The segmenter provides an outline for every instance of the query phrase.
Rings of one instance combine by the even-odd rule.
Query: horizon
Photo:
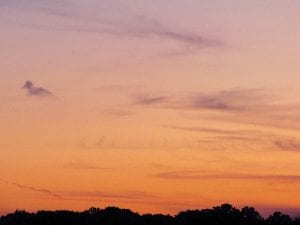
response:
[[[275,0],[238,2],[234,0],[185,0],[155,0],[149,1],[123,0],[0,0],[0,103],[0,212],[11,212],[18,208],[28,211],[63,208],[71,210],[83,210],[96,203],[98,207],[115,205],[141,212],[157,212],[173,214],[188,208],[206,208],[226,201],[238,206],[251,205],[264,215],[277,209],[293,215],[300,214],[300,37],[300,1],[286,0]]]
[[[175,213],[166,213],[156,212],[158,213],[152,212],[140,212],[129,208],[125,208],[117,206],[112,206],[114,205],[101,207],[100,208],[92,206],[86,209],[79,210],[63,209],[55,209],[49,210],[45,209],[41,209],[34,211],[29,211],[22,209],[17,209],[13,211],[4,214],[0,214],[0,218],[2,216],[6,216],[10,214],[13,214],[18,211],[24,211],[28,213],[32,213],[35,214],[39,212],[47,211],[51,212],[64,211],[77,212],[81,213],[94,208],[97,209],[104,210],[110,208],[115,208],[129,210],[134,213],[138,213],[140,215],[147,215],[149,214],[154,215],[161,214],[166,216],[170,216],[174,217],[182,212],[195,211],[200,210],[198,211],[209,209],[213,209],[214,207],[218,207],[224,205],[232,205],[229,203],[223,203],[218,205],[205,208],[198,208],[184,209]],[[274,214],[272,213],[279,212],[288,215],[295,219],[300,218],[300,212],[294,211],[293,213],[293,209],[284,209],[282,210],[274,208],[272,210],[268,208],[268,212],[264,214],[262,213],[258,210],[258,213],[264,218],[262,219],[266,219],[270,216]],[[239,210],[240,210],[245,207],[253,207],[249,205],[247,206],[242,206],[238,207],[232,206],[235,208]],[[257,210],[255,207],[253,208]]]

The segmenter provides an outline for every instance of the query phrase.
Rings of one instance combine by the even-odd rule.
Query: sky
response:
[[[247,205],[254,206],[264,214],[277,210],[300,215],[300,121],[300,43],[299,14],[300,2],[293,0],[254,0],[250,1],[184,0],[151,0],[84,0],[0,0],[0,152],[0,215],[19,209],[34,211],[41,209],[63,209],[82,210],[93,206],[102,207],[112,205],[131,209],[138,212],[157,212],[174,214],[185,209],[204,208],[228,202],[240,207]]]

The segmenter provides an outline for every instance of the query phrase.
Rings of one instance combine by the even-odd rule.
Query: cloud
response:
[[[177,42],[185,45],[186,46],[193,46],[194,48],[213,47],[218,47],[223,45],[222,41],[204,36],[191,32],[177,30],[167,26],[152,18],[148,18],[139,16],[135,17],[127,22],[119,21],[115,22],[111,22],[107,20],[98,20],[98,26],[87,26],[83,27],[79,26],[77,27],[67,26],[59,30],[93,33],[106,34],[115,36],[139,38],[158,38]]]
[[[159,95],[145,95],[135,96],[135,100],[137,104],[144,105],[156,105],[159,103],[161,107],[166,108],[178,109],[185,110],[212,110],[221,111],[238,112],[247,111],[261,107],[267,105],[265,91],[257,89],[232,89],[230,90],[226,90],[214,93],[202,93],[200,92],[185,96],[170,97]]]
[[[29,186],[21,184],[16,183],[14,182],[10,182],[6,180],[0,179],[0,181],[7,184],[12,185],[18,188],[32,191],[37,192],[44,194],[45,194],[49,195],[55,198],[61,199],[62,197],[59,195],[47,189],[37,188],[38,187]]]
[[[207,109],[211,110],[232,111],[243,111],[249,109],[262,103],[265,98],[265,96],[262,90],[254,89],[233,89],[229,90],[226,90],[215,93],[199,93],[192,96],[189,98],[187,106],[193,109]]]
[[[160,95],[155,96],[147,95],[138,95],[140,96],[135,96],[135,103],[139,105],[160,105],[164,103],[166,103],[170,100],[167,97],[163,96],[158,96]]]
[[[219,144],[223,141],[227,141],[228,143],[232,143],[235,141],[239,141],[244,143],[247,142],[250,144],[254,144],[259,142],[264,143],[268,145],[271,144],[276,147],[280,150],[295,152],[300,152],[300,142],[294,138],[287,139],[283,137],[275,132],[258,130],[259,129],[234,129],[236,130],[228,129],[229,130],[223,129],[194,126],[165,125],[164,125],[161,127],[168,129],[191,132],[195,132],[213,134],[213,135],[209,137],[207,141],[214,143],[218,142]],[[249,147],[249,145],[246,146]]]
[[[144,24],[141,24],[137,27],[125,24],[121,24],[112,26],[111,25],[107,26],[106,24],[98,26],[88,26],[84,27],[68,26],[62,27],[44,28],[40,27],[42,29],[57,31],[64,31],[86,33],[90,33],[103,34],[120,37],[126,37],[143,39],[146,38],[150,39],[157,38],[163,39],[167,41],[173,41],[179,43],[183,49],[183,50],[177,52],[178,53],[184,53],[184,54],[196,52],[203,48],[209,48],[222,46],[221,41],[214,40],[197,34],[173,30],[170,28],[165,27],[157,28],[148,27]],[[39,25],[34,27],[39,30]],[[175,51],[172,55],[176,55]]]
[[[109,170],[112,168],[98,166],[83,162],[69,162],[71,163],[66,163],[63,167],[66,169],[83,170]]]
[[[300,153],[300,142],[294,139],[291,139],[287,140],[276,140],[273,142],[275,146],[282,150],[289,151],[299,151]]]
[[[109,201],[111,200],[118,199],[122,201],[126,200],[130,201],[139,200],[151,199],[155,199],[158,197],[152,194],[140,191],[128,191],[112,192],[90,191],[61,191],[57,194],[47,189],[37,188],[38,187],[29,186],[8,181],[0,178],[0,182],[10,185],[12,185],[18,188],[28,190],[35,192],[42,193],[60,200],[70,201],[68,200],[89,201],[94,201],[105,200]]]
[[[247,142],[254,143],[260,141],[262,141],[263,137],[258,135],[259,136],[250,136],[250,134],[249,132],[249,136],[238,136],[238,134],[235,136],[228,135],[224,136],[217,136],[211,137],[211,142],[216,142],[216,140],[221,141],[219,140],[224,140],[234,142],[234,141]]]
[[[171,179],[192,180],[256,180],[260,181],[291,182],[300,182],[300,175],[284,175],[262,174],[229,174],[224,174],[212,173],[212,174],[201,171],[174,171],[170,172],[167,172],[155,174],[155,178],[156,177],[164,179]]]
[[[138,16],[137,21],[138,23],[134,26],[127,26],[127,30],[128,34],[132,34],[138,36],[146,36],[151,37],[153,36],[169,40],[180,42],[186,45],[190,45],[196,47],[207,47],[220,46],[223,44],[221,41],[209,38],[192,32],[186,32],[173,29],[164,25],[158,21],[151,18],[147,18],[143,16]]]
[[[226,130],[210,128],[202,127],[190,126],[182,126],[168,125],[164,125],[163,127],[176,130],[181,130],[194,132],[213,133],[224,135],[241,135],[246,134],[244,135],[255,134],[260,134],[261,132],[257,130]]]
[[[227,102],[217,98],[208,96],[200,96],[193,101],[191,107],[196,108],[217,109],[215,110],[237,110],[241,109],[240,107],[236,107],[229,104]]]
[[[41,87],[38,87],[34,86],[33,82],[29,81],[28,82],[27,80],[22,88],[27,90],[27,94],[30,96],[35,96],[48,97],[53,96],[51,97],[55,96],[49,91]]]
[[[110,109],[103,110],[103,113],[108,114],[114,116],[120,117],[124,117],[131,116],[135,114],[135,112],[133,111],[122,109],[112,109],[114,108]]]
[[[114,193],[112,192],[89,191],[88,191],[66,191],[68,192],[64,192],[64,194],[67,200],[69,197],[74,198],[78,198],[78,199],[82,198],[87,199],[92,198],[90,199],[96,198],[113,200],[114,199],[139,199],[152,198],[156,198],[156,196],[150,194],[145,192],[135,191],[123,191]]]
[[[273,138],[273,134],[254,129],[234,129],[236,130],[228,129],[223,129],[213,128],[194,126],[188,126],[168,125],[164,125],[161,127],[168,129],[178,130],[181,131],[194,132],[205,133],[210,134],[209,138],[205,140],[206,143],[210,143],[215,144],[216,142],[221,143],[225,141],[232,144],[234,142],[252,143],[252,144],[257,142],[267,140]]]
[[[286,102],[287,99],[281,98],[277,93],[270,90],[260,89],[238,89],[234,88],[215,92],[196,92],[191,94],[187,93],[180,94],[170,93],[167,95],[162,95],[158,93],[147,94],[147,95],[140,94],[141,97],[137,98],[138,95],[131,95],[134,103],[146,107],[153,107],[161,109],[180,110],[194,114],[187,115],[189,119],[218,121],[235,124],[240,124],[266,128],[273,128],[294,131],[298,131],[300,127],[299,119],[300,113],[300,105],[296,102]],[[148,99],[156,98],[160,99],[159,104],[144,104],[148,101],[142,101],[143,98]],[[204,131],[194,127],[177,127],[177,129],[184,129],[192,131]],[[286,149],[297,149],[298,144],[294,143],[289,143],[290,147]],[[285,144],[283,143],[277,143],[277,145],[282,146]],[[196,112],[202,112],[201,116],[196,114]]]
[[[217,40],[191,32],[180,31],[163,25],[157,22],[158,26],[146,23],[142,20],[138,20],[128,23],[118,22],[110,23],[112,22],[102,21],[98,22],[98,25],[94,25],[80,26],[76,25],[59,27],[48,27],[35,26],[36,29],[46,29],[56,31],[64,31],[75,32],[90,33],[103,34],[120,37],[141,38],[146,38],[150,39],[157,38],[163,39],[167,41],[173,41],[186,46],[194,47],[193,51],[208,47],[219,47],[225,45],[219,40]]]
[[[15,18],[12,19],[20,25],[29,27],[34,29],[67,32],[93,33],[98,34],[103,34],[120,37],[124,37],[144,39],[157,39],[166,40],[168,43],[175,42],[185,51],[178,51],[180,52],[189,53],[198,51],[203,48],[219,47],[224,45],[223,41],[210,37],[205,34],[200,34],[196,32],[183,30],[163,24],[157,20],[143,16],[125,16],[117,21],[109,16],[106,12],[100,15],[92,12],[97,8],[101,11],[103,11],[103,4],[96,4],[84,3],[84,5],[68,1],[39,1],[35,0],[27,1],[22,0],[18,1],[14,0],[9,4],[5,3],[5,6],[19,10],[19,12],[30,11],[33,13],[39,12],[51,17],[54,19],[60,19],[61,23],[45,23],[43,20],[26,22],[26,20],[19,20]],[[105,8],[106,11],[110,9]]]

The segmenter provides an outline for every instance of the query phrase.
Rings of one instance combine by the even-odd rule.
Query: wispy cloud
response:
[[[154,27],[147,27],[147,24],[143,24],[139,22],[140,24],[132,26],[131,24],[121,24],[123,23],[113,25],[101,24],[97,26],[95,25],[88,25],[84,27],[76,26],[72,25],[61,27],[46,27],[39,25],[30,26],[33,28],[43,30],[48,30],[66,32],[72,32],[89,33],[102,34],[120,37],[125,37],[143,39],[147,38],[150,39],[156,38],[159,39],[176,42],[181,45],[181,48],[184,48],[184,51],[180,51],[178,52],[191,53],[196,52],[204,48],[214,48],[219,47],[223,45],[221,41],[212,39],[211,38],[192,33],[181,31],[174,30],[170,28],[166,27],[152,28]]]
[[[193,109],[207,109],[211,110],[232,111],[243,111],[249,109],[263,103],[261,102],[265,100],[264,90],[252,89],[232,89],[230,90],[226,90],[214,93],[199,93],[189,97],[186,107]]]
[[[120,201],[127,200],[129,201],[136,200],[154,199],[158,197],[154,195],[146,192],[138,191],[122,191],[116,192],[94,191],[61,191],[57,194],[47,189],[39,188],[8,181],[0,178],[0,182],[10,185],[12,185],[18,188],[27,190],[44,194],[57,199],[62,200],[67,200],[65,201],[72,200],[76,200],[80,201],[82,200],[86,201],[90,201],[109,200],[107,201],[114,200],[122,200]]]
[[[44,194],[49,195],[52,197],[60,199],[62,198],[61,196],[47,189],[39,188],[31,186],[29,186],[21,184],[15,182],[11,182],[3,179],[0,179],[0,181],[7,184],[12,185],[18,188],[32,191],[37,192]]]
[[[34,82],[28,81],[27,80],[22,88],[26,90],[28,95],[31,96],[32,96],[51,97],[49,96],[54,97],[54,95],[49,91],[41,87],[37,87],[32,83]]]
[[[63,192],[64,196],[68,199],[69,197],[74,198],[85,198],[90,199],[88,198],[94,199],[92,198],[103,199],[107,199],[111,200],[116,199],[139,199],[156,198],[156,196],[145,192],[135,191],[122,191],[114,193],[112,192],[89,191],[88,191],[66,191],[68,192]]]
[[[263,133],[257,130],[228,130],[209,128],[204,127],[188,126],[181,126],[169,125],[165,125],[162,127],[166,128],[178,130],[181,130],[194,132],[213,133],[224,135],[241,135],[246,134],[244,135],[255,134],[259,134]]]
[[[48,28],[54,31],[69,31],[87,33],[94,33],[110,35],[119,37],[144,38],[152,39],[154,38],[163,39],[168,41],[172,41],[176,42],[185,46],[193,46],[195,51],[203,48],[212,47],[219,47],[224,45],[222,41],[197,34],[192,32],[187,32],[174,29],[161,24],[157,20],[153,23],[148,23],[144,20],[136,19],[135,21],[130,23],[116,22],[112,23],[103,21],[99,22],[99,25],[89,25],[84,27],[78,26],[72,26],[58,27]]]
[[[168,125],[163,125],[162,127],[167,129],[171,129],[181,131],[192,132],[196,132],[210,135],[206,141],[208,143],[223,143],[224,141],[229,143],[238,142],[256,143],[260,141],[265,141],[270,139],[274,136],[270,133],[265,132],[255,129],[222,129],[211,127],[190,126]]]
[[[180,131],[195,132],[211,134],[212,136],[209,137],[209,141],[213,143],[217,142],[221,143],[221,141],[226,141],[231,143],[234,141],[238,141],[250,143],[257,143],[259,142],[275,146],[279,150],[294,152],[300,152],[300,142],[295,138],[289,138],[283,137],[275,132],[268,131],[264,131],[257,129],[225,129],[213,128],[197,126],[191,126],[169,125],[163,125],[162,127],[167,129],[171,129]]]
[[[264,141],[261,139],[265,138],[266,134],[264,134],[264,136],[259,135],[255,136],[253,132],[253,136],[251,135],[250,134],[252,133],[249,133],[249,136],[242,136],[238,134],[234,135],[219,136],[215,136],[211,137],[211,142],[221,141],[220,140],[233,142],[235,141],[244,142],[249,142],[254,143],[260,141]],[[262,132],[261,134],[263,134]]]
[[[297,152],[299,151],[300,153],[300,141],[299,141],[295,139],[282,140],[278,139],[273,142],[275,146],[282,150],[289,151],[293,151]]]
[[[156,37],[162,38],[175,41],[180,42],[186,45],[191,45],[195,47],[212,47],[221,46],[223,43],[219,40],[218,40],[197,34],[198,33],[180,31],[175,29],[170,28],[156,20],[142,16],[137,17],[137,23],[133,26],[126,26],[128,34],[137,36]]]
[[[173,93],[162,94],[158,92],[157,93],[147,94],[140,93],[140,94],[131,95],[133,105],[138,105],[147,108],[154,107],[158,109],[179,110],[185,111],[186,114],[186,118],[197,120],[205,119],[212,121],[218,121],[228,123],[259,127],[268,129],[272,128],[288,130],[295,132],[299,131],[300,125],[299,121],[300,111],[300,105],[296,102],[288,102],[275,91],[264,89],[250,89],[234,88],[215,92],[205,92],[183,93],[179,94]],[[201,128],[197,127],[184,127],[175,124],[175,126],[169,128],[201,132],[205,131]],[[297,149],[297,144],[290,143],[290,149]],[[202,112],[201,117],[195,113]],[[284,143],[277,143],[281,147]]]
[[[100,166],[89,163],[83,162],[70,162],[65,164],[62,166],[66,169],[83,170],[109,170],[112,168],[104,167]]]
[[[173,42],[178,44],[182,49],[183,47],[185,53],[189,53],[198,51],[203,48],[210,48],[223,46],[225,43],[217,38],[210,37],[209,35],[191,31],[187,31],[164,24],[155,19],[144,16],[140,16],[132,15],[116,20],[116,18],[109,18],[107,15],[101,16],[96,15],[90,12],[99,6],[99,11],[101,11],[101,4],[95,4],[85,3],[84,7],[78,3],[77,4],[67,1],[22,1],[19,2],[15,1],[9,4],[5,4],[5,6],[17,9],[21,12],[25,10],[33,11],[37,11],[53,18],[62,20],[59,24],[55,23],[46,23],[42,21],[32,21],[28,22],[19,20],[12,18],[24,27],[25,26],[35,29],[44,30],[49,30],[57,32],[72,32],[89,33],[102,34],[120,37],[125,37],[143,39],[155,39],[166,40],[168,43]]]
[[[140,201],[148,199],[148,200],[152,199],[156,199],[157,197],[156,195],[145,192],[139,191],[121,191],[117,192],[95,191],[60,191],[58,192],[59,194],[53,192],[47,189],[39,188],[25,185],[14,182],[11,182],[0,178],[0,182],[17,187],[18,188],[27,190],[44,194],[56,199],[68,201],[70,200],[72,201],[76,200],[81,201],[98,201],[102,200],[109,201],[117,200],[122,201]]]
[[[134,115],[135,113],[134,111],[122,109],[110,108],[112,109],[106,109],[102,111],[103,113],[118,117],[125,117]]]
[[[168,97],[164,96],[158,96],[160,95],[155,96],[147,95],[137,95],[139,96],[135,96],[135,103],[139,105],[160,105],[164,103],[168,103],[169,100]]]
[[[211,174],[206,172],[200,171],[170,171],[172,172],[167,172],[155,174],[155,177],[165,179],[197,180],[254,180],[263,181],[294,182],[300,182],[300,175],[296,175],[266,174],[242,174],[244,173],[231,174],[213,173]]]
[[[202,92],[191,94],[184,96],[176,96],[174,95],[171,97],[164,95],[153,94],[134,96],[135,100],[137,104],[144,105],[155,105],[160,104],[164,108],[169,108],[187,110],[206,110],[229,111],[234,112],[241,111],[245,111],[257,108],[267,104],[265,91],[257,89],[249,90],[251,89],[233,89],[229,90],[226,90],[214,93],[204,93]]]

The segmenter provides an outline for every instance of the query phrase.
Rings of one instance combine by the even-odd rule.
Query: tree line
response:
[[[62,210],[54,211],[39,211],[35,213],[31,213],[21,210],[17,210],[13,213],[8,214],[0,218],[0,225],[300,225],[300,217],[292,219],[289,215],[279,212],[275,212],[267,218],[263,218],[255,209],[256,208],[246,206],[240,210],[229,204],[224,204],[209,209],[195,210],[189,210],[181,212],[174,216],[159,214],[139,214],[128,209],[123,209],[116,207],[108,207],[104,209],[97,208],[93,208],[80,212]]]

